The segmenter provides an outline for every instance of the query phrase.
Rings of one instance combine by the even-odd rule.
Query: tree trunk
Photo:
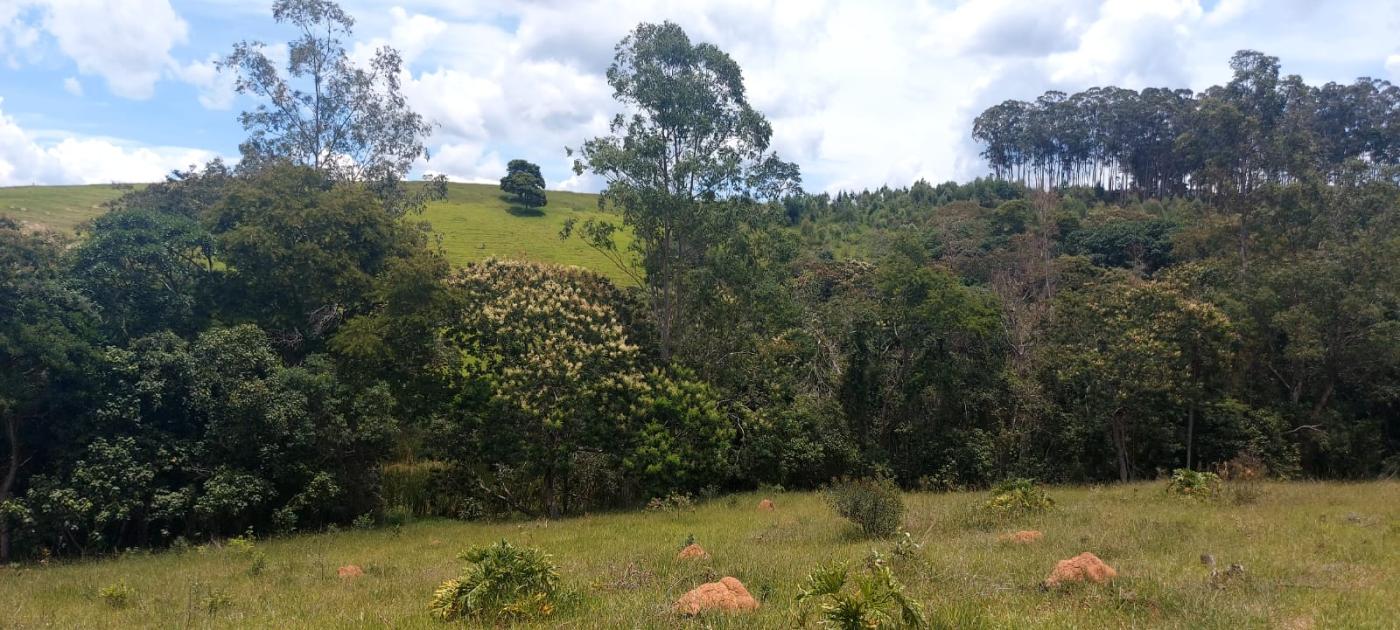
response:
[[[21,451],[19,442],[18,427],[19,420],[17,416],[11,416],[5,420],[6,437],[9,444],[9,459],[4,478],[0,482],[0,506],[11,499],[20,464]],[[11,533],[8,519],[0,512],[0,564],[9,562],[11,558]]]
[[[1125,483],[1129,481],[1129,464],[1126,445],[1126,429],[1120,411],[1114,413],[1111,422],[1111,431],[1115,449],[1121,482]]]
[[[1195,406],[1192,404],[1188,410],[1188,419],[1186,453],[1186,468],[1191,471],[1193,460],[1193,448],[1194,426],[1196,413]]]

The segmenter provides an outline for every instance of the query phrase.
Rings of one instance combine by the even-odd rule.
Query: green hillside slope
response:
[[[561,241],[557,236],[566,219],[613,216],[598,211],[596,195],[553,191],[548,193],[548,206],[537,211],[514,207],[505,200],[496,186],[481,184],[449,184],[448,199],[431,204],[420,218],[429,221],[442,239],[443,249],[454,263],[461,264],[490,257],[530,260],[580,266],[598,271],[621,283],[627,278],[605,258],[576,239]],[[0,215],[7,215],[28,223],[44,225],[63,231],[71,231],[80,223],[103,212],[103,204],[126,192],[107,185],[83,186],[29,186],[0,188]]]

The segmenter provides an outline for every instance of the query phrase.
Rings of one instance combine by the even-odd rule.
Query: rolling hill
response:
[[[567,218],[617,217],[598,208],[597,195],[556,191],[548,192],[548,206],[535,211],[512,206],[493,184],[449,184],[447,199],[430,204],[423,214],[411,218],[429,221],[441,239],[442,248],[454,263],[459,264],[491,257],[528,260],[579,266],[595,270],[619,282],[628,282],[626,276],[604,257],[575,239],[561,241],[557,235]],[[108,185],[40,186],[0,187],[0,213],[30,223],[70,232],[79,224],[105,211],[104,204],[126,192]]]

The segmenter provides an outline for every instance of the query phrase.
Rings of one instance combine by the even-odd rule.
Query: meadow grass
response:
[[[409,220],[429,221],[448,259],[457,265],[492,257],[579,266],[599,272],[622,284],[632,284],[630,278],[606,258],[576,238],[561,240],[558,233],[568,218],[580,221],[595,218],[620,223],[620,216],[598,208],[598,195],[555,191],[547,192],[548,205],[537,210],[525,209],[510,203],[495,185],[454,183],[448,185],[448,198],[429,204],[421,215],[409,215]],[[108,185],[36,186],[0,187],[0,214],[60,231],[73,232],[77,225],[106,211],[103,204],[125,193]],[[629,232],[618,234],[618,248],[625,252],[630,240]]]
[[[80,186],[30,186],[0,187],[0,215],[8,216],[27,223],[43,225],[59,231],[72,232],[78,224],[106,211],[104,204],[128,192],[108,185],[84,185]]]
[[[552,522],[469,523],[439,520],[413,522],[405,527],[296,536],[259,541],[254,552],[228,545],[0,570],[0,627],[270,627],[281,628],[444,627],[427,616],[426,605],[437,584],[461,573],[460,550],[501,540],[544,548],[558,563],[567,594],[557,612],[536,626],[569,628],[656,627],[787,628],[797,623],[795,597],[801,579],[819,564],[834,560],[860,563],[873,549],[887,552],[893,542],[863,540],[812,492],[771,495],[745,494],[704,502],[692,511],[608,513]],[[1046,628],[1149,627],[1186,628],[1394,628],[1400,613],[1400,482],[1366,483],[1271,483],[1257,502],[1244,506],[1167,496],[1161,483],[1051,489],[1057,509],[1017,522],[991,522],[976,510],[986,493],[910,494],[904,526],[923,547],[910,559],[891,559],[896,574],[937,627]],[[736,576],[763,604],[753,614],[679,619],[668,606],[687,589],[725,575]],[[1119,578],[1108,585],[1043,590],[1039,586],[1057,560],[1090,550],[1118,569]],[[1199,557],[1212,553],[1222,567],[1239,562],[1245,576],[1217,588]],[[1023,528],[1043,530],[1045,539],[1029,546],[997,542],[997,534]],[[676,561],[675,554],[689,534],[711,553],[709,561]],[[337,566],[359,564],[366,574],[353,580],[337,578]],[[129,588],[120,607],[98,593],[124,584]],[[772,496],[778,508],[771,513],[754,509],[762,496]]]

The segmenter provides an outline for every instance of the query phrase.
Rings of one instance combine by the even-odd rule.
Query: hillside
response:
[[[380,529],[287,537],[257,542],[254,550],[216,543],[175,551],[0,569],[0,592],[8,594],[0,628],[69,627],[453,627],[429,619],[426,606],[436,586],[462,570],[461,550],[502,540],[542,548],[558,563],[565,595],[557,611],[537,627],[683,627],[668,607],[683,592],[722,575],[737,576],[762,603],[753,615],[705,618],[691,627],[797,628],[795,597],[806,573],[833,559],[857,566],[878,549],[936,628],[1106,628],[1383,627],[1400,593],[1400,545],[1395,545],[1399,484],[1382,482],[1365,484],[1269,483],[1258,501],[1244,506],[1167,496],[1158,482],[1091,488],[1051,488],[1059,506],[1048,514],[993,526],[975,516],[985,493],[910,494],[904,526],[922,547],[900,557],[891,553],[893,541],[862,540],[814,494],[742,495],[705,502],[693,510],[611,513],[557,521],[478,523],[436,520]],[[1091,550],[1117,569],[1120,576],[1109,585],[1043,590],[1038,586],[1058,560]],[[1214,582],[1199,558],[1208,552],[1224,566],[1240,563],[1244,573]],[[997,541],[998,534],[1022,528],[1044,531],[1044,540],[1023,546]],[[678,561],[675,552],[690,534],[712,555],[710,560]],[[366,574],[354,579],[337,578],[337,568],[354,563]],[[778,509],[769,513],[754,509],[761,496],[772,496]],[[119,584],[129,588],[124,598],[99,593]]]
[[[560,241],[558,234],[565,220],[571,217],[582,219],[600,216],[596,195],[556,191],[548,192],[549,205],[536,212],[510,206],[495,185],[454,183],[449,185],[448,199],[430,204],[422,216],[442,238],[443,249],[455,264],[492,257],[531,260],[579,266],[596,270],[620,282],[626,277],[603,257],[576,240]],[[107,185],[80,186],[32,186],[0,188],[0,214],[11,216],[25,222],[44,225],[63,231],[73,231],[78,224],[103,212],[103,204],[126,192]]]

